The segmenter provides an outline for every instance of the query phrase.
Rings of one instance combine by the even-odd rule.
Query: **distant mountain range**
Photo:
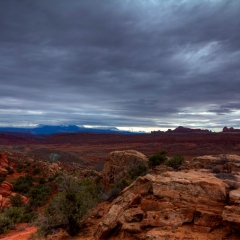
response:
[[[61,126],[63,125],[57,126],[44,125],[40,125],[37,127],[32,128],[14,127],[0,127],[0,131],[1,133],[5,133],[17,135],[23,135],[27,136],[32,135],[48,135],[60,133],[99,133],[97,134],[105,133],[109,133],[114,134],[112,133],[123,134],[133,134],[144,133],[142,132],[137,132],[123,131],[116,128],[93,128],[79,127],[75,125]]]

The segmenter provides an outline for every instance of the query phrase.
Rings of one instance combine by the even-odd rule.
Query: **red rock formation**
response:
[[[4,181],[3,181],[0,186],[0,193],[2,196],[3,197],[7,197],[12,193],[13,189],[13,185],[11,183]]]
[[[227,133],[231,133],[240,132],[240,129],[235,129],[232,127],[229,128],[225,126],[222,131],[222,132]]]
[[[5,153],[1,152],[0,153],[0,165],[1,167],[6,166],[8,166],[9,165],[7,157]]]
[[[116,228],[120,229],[120,233],[127,233],[140,239],[176,239],[183,239],[185,238],[177,238],[179,234],[173,234],[169,232],[164,232],[164,229],[173,229],[182,228],[184,224],[190,223],[193,224],[192,235],[196,232],[208,233],[213,230],[218,228],[219,225],[228,225],[237,230],[240,228],[240,210],[239,206],[227,206],[228,202],[227,184],[223,181],[217,178],[212,173],[201,171],[191,171],[187,172],[167,172],[161,175],[147,175],[143,177],[139,177],[132,185],[123,190],[122,194],[112,202],[110,209],[99,224],[95,232],[95,239],[105,239]],[[239,199],[237,190],[230,195],[234,204]],[[170,238],[163,238],[168,234]],[[146,228],[151,230],[145,231]],[[198,239],[193,237],[190,239]]]
[[[102,173],[103,182],[104,186],[108,189],[110,184],[114,183],[125,175],[129,169],[130,168],[137,165],[142,162],[147,165],[148,160],[145,155],[139,152],[132,150],[128,150],[124,151],[116,151],[109,153],[107,158]]]

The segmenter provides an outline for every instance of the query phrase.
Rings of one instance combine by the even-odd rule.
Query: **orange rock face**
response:
[[[0,186],[0,193],[3,197],[7,197],[11,194],[13,190],[13,186],[12,184],[5,181],[4,180]]]
[[[8,160],[6,154],[2,152],[0,152],[0,167],[6,166],[10,165],[8,163]]]
[[[240,223],[240,211],[238,206],[226,206],[228,199],[227,185],[220,179],[216,178],[214,174],[202,171],[190,171],[186,172],[167,172],[160,175],[147,175],[143,177],[139,177],[133,184],[123,190],[120,196],[113,201],[109,211],[103,218],[99,224],[95,234],[95,239],[106,239],[116,227],[122,232],[139,236],[139,239],[174,239],[179,235],[163,232],[164,229],[177,229],[182,227],[189,223],[191,227],[193,235],[198,233],[204,234],[208,234],[225,223],[229,224],[238,230]],[[235,190],[232,194],[232,201],[238,201],[238,191]],[[158,231],[152,230],[143,234],[144,230],[149,228],[156,229],[161,229]],[[173,238],[165,238],[168,236]]]

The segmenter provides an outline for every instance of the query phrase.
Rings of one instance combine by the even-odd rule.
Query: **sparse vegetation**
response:
[[[165,150],[163,150],[159,152],[154,154],[149,157],[149,166],[153,167],[159,165],[163,163],[167,160],[166,153],[167,155],[167,151]]]
[[[43,206],[46,203],[50,196],[51,191],[51,187],[47,185],[43,184],[39,184],[31,189],[30,190],[28,193],[28,197],[30,197],[29,205],[33,207],[39,206]]]
[[[35,219],[37,214],[35,212],[27,213],[26,212],[24,207],[12,207],[14,206],[7,208],[4,209],[4,212],[0,213],[0,234],[4,233],[14,228],[14,225],[21,222],[31,222]]]
[[[176,155],[174,156],[170,159],[166,161],[166,165],[171,167],[175,169],[178,169],[184,162],[184,157],[179,155]]]
[[[97,193],[96,186],[92,182],[85,180],[78,180],[72,177],[65,175],[63,175],[58,179],[59,193],[55,195],[46,210],[44,215],[39,216],[38,226],[39,236],[46,236],[51,233],[56,229],[60,227],[65,229],[70,235],[74,235],[78,233],[85,219],[85,217],[89,210],[94,206],[97,201]]]
[[[0,176],[0,185],[4,180],[5,182],[6,177],[4,176]]]
[[[225,180],[225,179],[232,180],[236,181],[237,179],[235,175],[231,173],[217,173],[216,176],[217,178]]]
[[[30,189],[30,188],[33,184],[33,178],[29,175],[25,176],[24,178],[24,176],[20,176],[17,180],[13,187],[14,191],[16,191],[22,193],[27,193]]]
[[[219,167],[215,166],[212,167],[212,172],[215,173],[220,173],[221,171],[221,169]]]
[[[11,195],[9,200],[11,204],[11,206],[16,207],[20,207],[24,206],[24,202],[22,196],[19,194],[14,195],[16,196]]]
[[[146,175],[148,171],[148,168],[144,162],[140,162],[139,164],[129,169],[127,173],[123,178],[119,179],[116,183],[111,185],[110,187],[110,191],[107,193],[106,200],[111,201],[117,197],[125,187],[129,186],[137,177]]]

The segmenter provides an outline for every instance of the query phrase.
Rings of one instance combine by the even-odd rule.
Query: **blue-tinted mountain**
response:
[[[79,127],[75,125],[61,126],[40,125],[37,127],[32,128],[8,127],[1,127],[0,130],[1,133],[9,133],[22,136],[23,135],[27,136],[28,135],[48,135],[60,133],[108,133],[129,134],[137,134],[137,132],[123,131],[119,130],[116,128],[91,128]]]

